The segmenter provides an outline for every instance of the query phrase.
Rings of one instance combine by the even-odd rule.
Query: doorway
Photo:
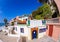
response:
[[[33,39],[39,38],[38,37],[38,28],[32,28],[31,31],[32,36],[31,34],[32,38]]]
[[[35,30],[33,31],[32,32],[32,39],[38,38],[37,37],[37,31]]]
[[[49,25],[49,34],[47,34],[51,37],[52,37],[53,31],[53,25]]]

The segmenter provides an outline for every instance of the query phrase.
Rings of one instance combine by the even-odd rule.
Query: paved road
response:
[[[17,42],[17,39],[19,38],[15,37],[8,37],[7,35],[3,35],[5,34],[0,32],[0,39],[4,42]],[[44,37],[39,39],[27,40],[27,42],[57,42],[52,39],[52,38],[45,36]],[[20,40],[20,42],[21,42],[21,41]]]
[[[15,37],[10,37],[6,35],[3,35],[5,34],[0,32],[0,39],[4,42],[17,42],[17,39],[19,38]]]
[[[0,42],[3,42],[1,39]]]
[[[26,41],[29,42],[57,42],[55,41],[51,38],[46,36],[43,37],[43,38],[31,40],[32,41]]]

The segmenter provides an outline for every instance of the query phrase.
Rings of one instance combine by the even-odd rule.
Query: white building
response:
[[[29,17],[22,17],[18,19],[17,20],[17,25],[15,25],[11,28],[15,28],[11,31],[14,31],[14,33],[9,33],[8,36],[23,37],[25,37],[29,40],[31,40],[37,38],[37,39],[43,37],[46,33],[46,23],[45,25],[46,21],[44,20],[31,20],[27,18]]]

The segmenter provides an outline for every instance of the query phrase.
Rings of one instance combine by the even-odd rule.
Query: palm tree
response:
[[[4,17],[4,21],[6,28],[7,26],[8,20],[5,18]]]

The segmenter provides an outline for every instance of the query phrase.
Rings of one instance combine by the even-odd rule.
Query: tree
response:
[[[53,10],[51,7],[52,13],[53,14],[52,17],[53,18],[59,17],[59,10],[55,1],[53,0],[48,1],[50,0],[38,0],[39,2],[44,4],[47,3],[48,3],[50,7],[53,6]],[[54,11],[55,11],[55,12],[54,13]]]
[[[37,14],[38,14],[37,11],[33,11],[32,14],[32,16],[34,19]]]
[[[14,22],[11,22],[12,27],[14,24]]]
[[[52,17],[52,12],[49,5],[45,3],[45,4],[40,7],[35,11],[32,12],[32,15],[34,19],[39,19],[50,18]]]
[[[41,16],[45,17],[48,16],[50,16],[47,18],[51,18],[52,14],[52,12],[49,5],[45,3],[44,5],[38,8],[38,11],[42,11]]]
[[[44,18],[40,16],[42,15],[37,15],[36,14],[35,19],[40,20],[38,19],[42,19]]]
[[[5,18],[4,21],[6,28],[7,26],[8,20]]]
[[[49,0],[37,0],[41,3],[45,3]]]

